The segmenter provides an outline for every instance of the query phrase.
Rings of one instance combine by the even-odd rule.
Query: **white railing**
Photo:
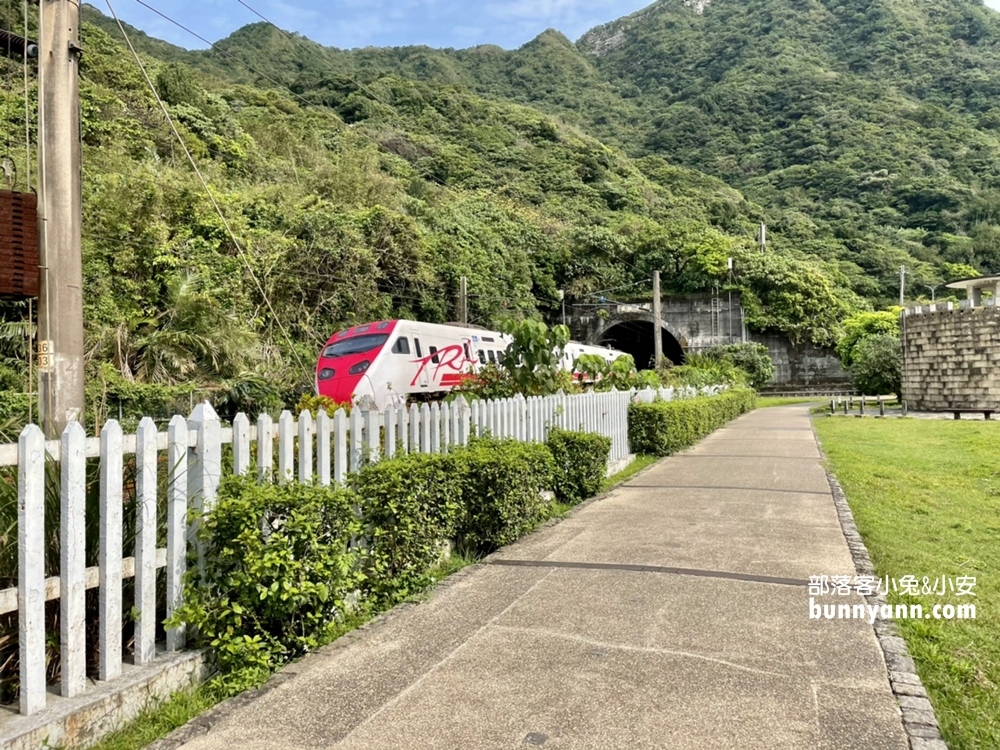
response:
[[[255,459],[257,481],[338,483],[365,464],[402,452],[440,453],[468,443],[470,436],[486,434],[528,442],[544,442],[551,427],[597,432],[612,439],[609,467],[622,465],[628,459],[627,414],[629,401],[696,395],[663,391],[591,393],[483,401],[423,404],[387,409],[382,413],[356,408],[349,414],[339,409],[333,416],[283,413],[276,424],[265,414],[253,426],[243,413],[225,427],[207,402],[197,406],[188,419],[176,415],[162,433],[150,418],[143,419],[134,435],[125,435],[116,420],[105,424],[99,437],[87,437],[79,424],[70,424],[60,439],[46,441],[37,425],[26,426],[16,445],[0,445],[0,466],[18,467],[18,586],[0,591],[0,614],[19,612],[20,712],[29,716],[47,707],[45,602],[59,599],[61,671],[60,696],[73,697],[86,692],[85,591],[99,588],[99,680],[112,682],[122,674],[122,580],[134,577],[136,621],[134,663],[145,666],[157,656],[156,625],[181,605],[189,544],[195,545],[198,521],[214,503],[222,474],[246,475]],[[59,472],[59,524],[60,556],[57,575],[46,577],[45,491],[47,468]],[[87,459],[100,459],[98,566],[85,567]],[[125,456],[135,456],[135,525],[124,530]],[[170,653],[185,648],[185,632],[168,628],[163,648]],[[165,567],[165,611],[157,612],[157,570]],[[166,512],[165,548],[157,546],[158,513]],[[134,557],[123,557],[123,535],[135,532]],[[223,446],[231,446],[231,465],[223,466]]]

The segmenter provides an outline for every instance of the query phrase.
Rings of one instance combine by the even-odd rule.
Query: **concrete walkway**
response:
[[[545,748],[641,749],[654,748],[905,750],[908,745],[890,687],[883,655],[867,621],[808,619],[808,576],[855,574],[805,407],[782,407],[747,414],[684,453],[665,460],[563,522],[542,530],[444,584],[427,602],[403,608],[283,671],[270,688],[251,700],[204,718],[173,740],[187,750],[336,748],[346,750]]]

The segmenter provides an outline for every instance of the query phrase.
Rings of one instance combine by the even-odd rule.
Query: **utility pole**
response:
[[[39,68],[39,182],[40,291],[38,328],[39,408],[41,425],[49,438],[57,438],[70,421],[84,421],[84,396],[81,219],[81,137],[79,111],[79,4],[74,0],[42,0],[39,4],[40,28],[38,64]]]
[[[466,325],[468,324],[468,300],[467,277],[463,275],[460,279],[460,290],[459,313],[459,322]]]
[[[728,309],[727,313],[729,334],[728,339],[729,344],[733,343],[732,339],[733,335],[732,328],[732,290],[730,286],[728,297]],[[733,279],[733,257],[728,257],[728,267],[729,281],[731,286]]]
[[[760,252],[763,254],[766,250],[766,226],[764,222],[761,222],[759,228],[759,234],[758,239]]]
[[[654,368],[660,368],[663,358],[662,341],[662,304],[660,286],[660,271],[654,271],[653,276],[653,303],[654,343]]]
[[[565,327],[566,323],[566,310],[565,295],[565,291],[560,289],[558,292],[559,299],[561,303],[562,319],[562,323]]]
[[[899,306],[903,307],[904,305],[905,275],[906,271],[905,266],[900,266],[900,276],[899,299]]]

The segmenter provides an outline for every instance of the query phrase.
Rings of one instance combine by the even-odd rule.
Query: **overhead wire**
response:
[[[140,57],[134,47],[110,0],[105,1],[123,36],[139,68],[151,91],[208,197],[224,226],[251,278],[254,282],[275,322],[287,340],[290,350],[301,367],[305,366],[287,330],[276,313],[264,288],[254,272],[241,244],[235,235],[228,220],[221,209],[207,182],[177,128],[165,104],[160,97]]]
[[[185,25],[174,19],[165,13],[155,8],[143,0],[135,0],[140,4],[170,23],[174,25],[228,58],[242,65],[252,72],[284,90],[310,108],[322,108],[322,105],[313,102],[296,92],[287,84],[275,79],[260,71],[245,60],[222,49]],[[344,77],[373,99],[388,107],[393,107],[369,88],[344,72],[339,70],[335,72]],[[249,10],[276,28],[279,32],[300,43],[305,44],[305,40],[301,40],[267,20],[264,16],[245,3],[241,3]],[[389,151],[384,145],[375,138],[362,130],[349,129],[351,133],[356,133],[376,146],[383,151]],[[443,187],[449,187],[446,183],[432,174],[427,174],[425,178]],[[330,66],[327,60],[323,60],[324,65]],[[315,54],[319,53],[308,47]],[[422,94],[416,92],[423,98]]]

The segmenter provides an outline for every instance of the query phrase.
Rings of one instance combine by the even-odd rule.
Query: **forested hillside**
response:
[[[911,299],[929,293],[925,286],[979,271],[1000,271],[1000,109],[992,105],[1000,86],[1000,18],[976,0],[662,0],[639,13],[591,31],[575,44],[551,29],[518,50],[327,49],[263,23],[247,26],[205,52],[190,52],[129,30],[169,111],[223,212],[220,218],[111,20],[85,7],[83,87],[86,311],[91,389],[102,408],[173,398],[195,387],[214,390],[218,402],[249,406],[286,402],[309,387],[315,352],[332,330],[355,321],[401,314],[439,322],[455,318],[458,277],[469,275],[473,321],[492,326],[508,315],[552,315],[562,288],[572,304],[589,302],[602,290],[649,293],[644,280],[660,268],[667,292],[691,292],[731,283],[744,291],[750,326],[829,346],[847,313],[895,300],[899,265],[909,268]],[[0,340],[0,388],[17,389],[26,383],[20,306],[5,302]],[[21,66],[3,62],[0,110],[10,157],[24,163]],[[753,239],[760,220],[769,224],[769,253],[758,254]],[[736,258],[734,276],[727,275],[726,258]]]
[[[590,293],[624,286],[646,294],[653,269],[666,270],[668,290],[696,291],[726,280],[726,258],[740,258],[738,282],[747,287],[750,323],[830,345],[843,315],[862,304],[833,266],[777,255],[762,257],[752,247],[753,230],[763,211],[724,183],[654,156],[636,160],[535,109],[471,94],[466,88],[379,74],[362,83],[333,67],[313,65],[286,86],[260,80],[256,73],[229,74],[217,60],[137,37],[151,77],[223,213],[220,218],[136,65],[106,20],[83,31],[84,263],[90,402],[98,413],[164,409],[195,388],[213,390],[217,405],[253,409],[287,403],[311,386],[316,353],[330,333],[350,323],[399,315],[434,321],[455,320],[459,276],[469,276],[471,320],[495,326],[502,318],[555,311],[560,288],[575,302],[594,300]],[[20,65],[4,63],[1,112],[13,161],[23,165],[23,98]],[[0,389],[18,390],[27,384],[24,342],[8,324],[0,364]],[[4,303],[5,321],[24,319],[25,307]],[[275,36],[277,31],[258,25],[253,33]]]
[[[488,97],[530,104],[638,157],[655,154],[722,179],[758,204],[770,225],[774,250],[795,255],[815,255],[836,264],[853,291],[883,306],[898,295],[898,268],[906,264],[913,280],[910,297],[929,292],[926,287],[975,270],[1000,271],[1000,194],[997,183],[1000,160],[1000,108],[994,107],[1000,87],[1000,15],[974,0],[660,0],[642,11],[589,32],[575,45],[552,29],[517,51],[484,46],[467,50],[395,49],[331,50],[292,39],[261,23],[246,27],[199,57],[198,65],[250,76],[238,59],[307,92],[321,70],[336,69],[355,82],[372,83],[384,75],[460,85]]]

